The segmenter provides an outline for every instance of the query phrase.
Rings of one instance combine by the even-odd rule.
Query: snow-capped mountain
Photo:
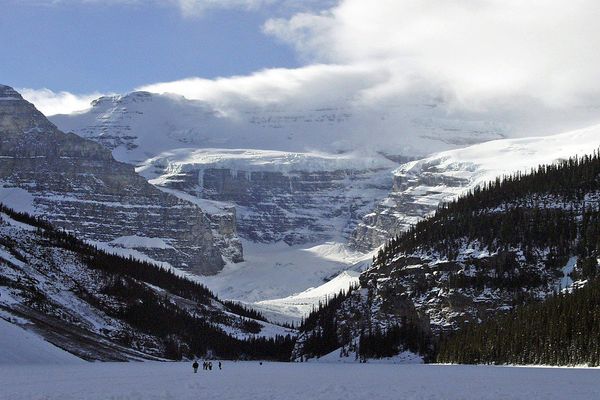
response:
[[[259,249],[249,246],[256,254],[245,254],[250,261],[234,268],[236,278],[229,276],[228,282],[206,282],[224,296],[252,301],[284,297],[321,284],[322,280],[351,267],[351,261],[334,263],[329,260],[304,257],[309,249],[326,242],[345,243],[361,217],[375,207],[377,201],[386,196],[392,183],[390,172],[399,166],[400,162],[440,150],[502,137],[505,128],[472,118],[448,115],[432,100],[417,101],[413,104],[392,105],[359,115],[369,115],[369,121],[357,118],[354,107],[344,101],[338,106],[317,106],[300,110],[288,109],[284,106],[227,110],[174,95],[136,92],[123,96],[103,97],[93,102],[90,110],[70,115],[56,115],[51,118],[62,129],[96,141],[111,149],[115,159],[135,165],[137,172],[161,190],[197,204],[215,221],[226,223],[230,232],[233,224],[244,241],[266,244]],[[280,268],[274,262],[271,271],[277,278],[255,282],[256,287],[241,290],[237,281],[245,281],[246,270],[258,266],[253,260],[263,259],[260,253],[280,253],[277,242],[290,244],[287,268]],[[319,273],[290,278],[284,269],[300,270],[305,261],[317,264]],[[394,130],[367,134],[383,119],[399,120]],[[269,282],[285,281],[307,284],[304,288],[293,284],[272,288]],[[242,261],[234,255],[229,260]]]
[[[89,110],[77,114],[52,116],[52,120],[63,129],[96,141],[111,149],[116,159],[136,166],[138,172],[159,187],[186,198],[190,195],[200,199],[224,202],[226,209],[235,204],[240,235],[253,241],[272,242],[282,240],[288,243],[316,243],[328,240],[345,240],[363,214],[370,210],[391,184],[389,171],[398,166],[398,162],[440,150],[502,137],[504,128],[467,117],[450,116],[438,108],[436,101],[426,100],[413,104],[393,105],[367,113],[373,120],[391,118],[405,122],[396,127],[394,132],[383,131],[368,135],[374,124],[357,118],[350,103],[343,101],[337,106],[299,110],[274,107],[221,110],[216,106],[174,95],[136,92],[121,96],[103,97],[93,102]],[[211,210],[211,202],[198,203]],[[219,203],[212,203],[219,211]]]
[[[542,164],[547,164],[576,155],[588,154],[600,148],[600,124],[587,128],[549,136],[526,138],[497,140],[475,145],[460,149],[441,152],[426,158],[405,163],[393,172],[393,187],[391,193],[377,205],[373,211],[364,216],[361,222],[353,233],[350,241],[354,248],[362,250],[370,250],[380,245],[390,238],[412,226],[436,209],[440,203],[451,200],[477,186],[505,175],[519,171],[525,172]]]
[[[374,109],[355,111],[358,106],[341,99],[337,105],[324,106],[319,98],[314,100],[315,107],[300,109],[290,106],[240,107],[233,110],[176,95],[135,92],[125,95],[101,97],[93,102],[89,110],[69,115],[55,115],[50,119],[61,128],[98,141],[115,150],[114,155],[120,161],[138,163],[165,151],[183,147],[193,148],[257,149],[296,152],[314,151],[335,154],[351,152],[365,148],[373,152],[382,151],[388,154],[413,157],[503,137],[510,129],[497,123],[482,121],[478,117],[466,114],[455,115],[447,111],[439,99],[416,99],[413,103],[391,104]]]
[[[9,86],[0,86],[0,202],[19,210],[41,216],[58,226],[77,233],[81,237],[125,254],[143,258],[150,258],[198,273],[210,274],[219,271],[224,264],[213,233],[214,225],[198,206],[158,190],[137,174],[130,165],[114,160],[107,149],[90,140],[61,132],[28,102]]]
[[[86,112],[53,116],[51,120],[63,129],[94,140],[110,148],[117,159],[135,165],[137,172],[161,190],[197,204],[215,220],[216,214],[243,238],[246,263],[226,266],[224,272],[203,282],[222,296],[252,302],[271,300],[269,311],[309,309],[308,303],[288,299],[311,287],[317,287],[344,270],[360,270],[364,262],[355,267],[357,256],[346,257],[350,252],[341,249],[349,239],[352,247],[368,254],[390,235],[403,230],[435,209],[440,202],[502,172],[501,168],[490,168],[486,176],[477,173],[479,167],[456,148],[509,135],[511,129],[466,115],[452,115],[433,99],[380,108],[369,113],[361,112],[359,121],[350,105],[299,110],[276,107],[233,111],[174,95],[136,92],[127,95],[99,98]],[[432,171],[417,166],[433,163],[428,158],[406,164],[401,163],[448,148],[458,162],[465,156],[463,169],[477,177],[460,180],[451,173],[453,163],[448,160],[448,173],[444,173],[445,163]],[[317,256],[311,250],[326,243],[340,252],[334,259]],[[373,131],[381,118],[397,120],[395,132]],[[512,160],[521,159],[525,168],[534,166],[539,161],[516,154]],[[488,151],[489,158],[495,158],[493,144]],[[500,162],[508,170],[520,167]],[[481,151],[474,147],[472,155]],[[282,249],[278,242],[286,242]]]

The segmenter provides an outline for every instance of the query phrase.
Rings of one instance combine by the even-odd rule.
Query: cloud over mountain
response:
[[[330,1],[321,2],[321,11],[311,11],[319,2],[311,2],[311,7],[287,16],[268,19],[262,27],[264,33],[293,47],[306,66],[292,69],[279,68],[262,70],[249,75],[206,79],[196,77],[175,81],[153,83],[136,88],[160,93],[169,92],[208,102],[224,113],[235,113],[239,108],[275,106],[297,109],[322,105],[341,105],[363,110],[373,109],[385,104],[402,105],[414,103],[434,104],[452,116],[464,114],[479,115],[481,119],[505,123],[512,131],[529,133],[546,132],[551,123],[556,131],[583,126],[600,120],[600,79],[596,79],[600,68],[600,26],[596,22],[600,16],[600,4],[593,0],[502,0],[481,0],[450,2],[438,0],[380,0],[376,2],[357,0],[341,0],[332,6]],[[192,11],[208,7],[256,7],[276,2],[268,0],[176,0],[182,9]],[[76,103],[72,97],[62,94],[53,98],[65,98],[65,112],[71,110]]]

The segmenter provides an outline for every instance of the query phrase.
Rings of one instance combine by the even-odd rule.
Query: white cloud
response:
[[[35,105],[37,109],[47,116],[58,114],[67,114],[84,110],[90,107],[90,102],[103,95],[97,92],[83,95],[78,95],[63,91],[59,92],[54,92],[48,89],[35,89],[23,88],[18,90],[25,99]]]
[[[370,62],[388,66],[392,74],[399,74],[401,79],[408,75],[431,82],[449,91],[467,105],[476,106],[483,100],[496,100],[500,97],[531,96],[552,106],[573,105],[588,101],[591,94],[595,100],[600,92],[600,51],[600,26],[597,22],[600,17],[600,3],[596,0],[470,0],[455,1],[435,0],[380,0],[373,2],[358,0],[342,0],[337,6],[320,13],[299,13],[288,19],[273,19],[264,24],[264,31],[292,45],[306,58],[316,62],[347,64]]]
[[[275,106],[301,108],[307,105],[346,103],[356,101],[362,91],[367,90],[385,80],[385,70],[375,74],[372,67],[356,65],[323,65],[319,64],[295,69],[268,69],[246,76],[238,76],[213,79],[192,78],[171,82],[157,83],[143,86],[136,89],[159,93],[177,93],[189,99],[201,100],[211,104],[225,112],[232,111],[241,106]]]
[[[178,81],[149,84],[137,89],[161,93],[170,92],[205,101],[227,114],[252,107],[280,107],[300,109],[325,105],[352,107],[355,113],[369,113],[381,105],[403,106],[435,103],[437,116],[477,119],[507,125],[509,130],[526,134],[556,131],[600,121],[600,51],[600,4],[595,0],[384,0],[369,2],[361,0],[340,0],[335,6],[316,12],[300,11],[288,18],[270,19],[262,27],[266,33],[293,46],[308,66],[294,69],[268,69],[249,75],[213,79],[191,78]],[[164,0],[175,2],[192,13],[212,6],[256,7],[269,2],[265,0]],[[45,97],[61,112],[78,107],[83,97],[63,93]],[[393,131],[394,125],[382,127]],[[383,124],[393,124],[389,118]],[[405,113],[403,118],[413,118]]]
[[[340,0],[337,5],[319,12],[299,12],[287,19],[271,19],[263,25],[264,32],[292,45],[309,66],[292,70],[278,69],[258,72],[249,76],[209,80],[194,78],[176,82],[148,85],[143,89],[159,92],[173,92],[219,104],[240,102],[275,103],[279,101],[302,103],[308,99],[321,103],[336,97],[374,106],[379,102],[402,102],[404,97],[419,93],[425,98],[442,98],[449,111],[466,110],[495,115],[499,118],[518,118],[520,123],[528,118],[526,110],[512,108],[529,106],[531,118],[542,120],[540,113],[576,118],[585,113],[587,120],[598,118],[596,105],[600,103],[600,54],[597,50],[600,46],[600,3],[594,0],[466,0],[449,2],[444,0],[380,0],[373,2],[358,0]]]

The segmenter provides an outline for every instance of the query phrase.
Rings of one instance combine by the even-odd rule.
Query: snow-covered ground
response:
[[[0,371],[9,366],[39,364],[63,364],[84,363],[79,358],[45,341],[41,337],[18,326],[2,318],[2,314],[7,317],[3,312],[0,316]],[[3,393],[2,385],[0,385],[0,398],[3,398]]]
[[[203,283],[221,298],[241,301],[259,310],[272,321],[283,322],[297,322],[321,301],[341,290],[346,290],[358,281],[358,272],[368,267],[372,257],[371,253],[366,255],[352,250],[340,243],[330,242],[319,245],[305,245],[289,246],[283,242],[269,244],[257,243],[243,240],[245,261],[237,264],[229,263],[218,275],[205,277],[189,277]]]
[[[332,243],[317,246],[305,245],[290,246],[281,242],[270,244],[255,243],[247,240],[243,240],[245,261],[237,264],[227,264],[223,271],[214,276],[202,277],[198,279],[222,298],[240,300],[247,302],[252,302],[285,297],[303,292],[309,288],[317,287],[325,283],[324,277],[332,278],[345,270],[350,269],[364,258],[363,254],[349,250],[344,246]]]
[[[360,272],[351,270],[349,271],[344,271],[329,281],[319,286],[310,288],[300,293],[283,298],[259,301],[252,304],[253,307],[258,310],[270,320],[274,322],[297,323],[301,322],[302,318],[307,316],[314,308],[317,308],[320,302],[324,302],[330,297],[342,291],[346,291],[352,286],[358,285],[359,281]]]
[[[405,399],[498,400],[502,399],[587,400],[600,398],[600,369],[548,368],[526,368],[470,366],[364,364],[284,363],[226,362],[222,370],[192,372],[191,363],[148,363],[101,363],[72,366],[0,366],[0,400],[49,400],[138,399],[149,400],[172,399],[182,400],[193,399],[233,400],[272,399],[302,400]]]
[[[504,175],[510,175],[518,171],[526,173],[540,165],[550,164],[570,157],[587,155],[600,148],[600,125],[596,125],[586,128],[548,136],[498,140],[483,143],[460,149],[447,151],[435,154],[427,158],[407,163],[397,169],[394,173],[399,176],[404,176],[408,179],[421,175],[425,170],[436,177],[435,182],[441,182],[441,178],[450,178],[464,181],[464,183],[453,188],[443,187],[421,187],[411,188],[415,195],[421,194],[423,202],[431,201],[435,204],[451,199],[450,191],[454,191],[454,197],[476,186],[493,180]],[[430,193],[436,195],[443,194],[442,198],[429,198]]]

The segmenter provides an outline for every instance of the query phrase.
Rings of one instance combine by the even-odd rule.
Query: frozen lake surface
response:
[[[109,399],[116,400],[201,399],[218,400],[285,399],[290,400],[349,399],[472,399],[476,400],[533,399],[600,399],[600,369],[495,367],[481,366],[404,365],[378,364],[272,363],[244,362],[224,362],[224,370],[200,371],[196,374],[192,373],[191,363],[149,363],[92,363],[65,365],[0,366],[0,399],[33,400]]]

